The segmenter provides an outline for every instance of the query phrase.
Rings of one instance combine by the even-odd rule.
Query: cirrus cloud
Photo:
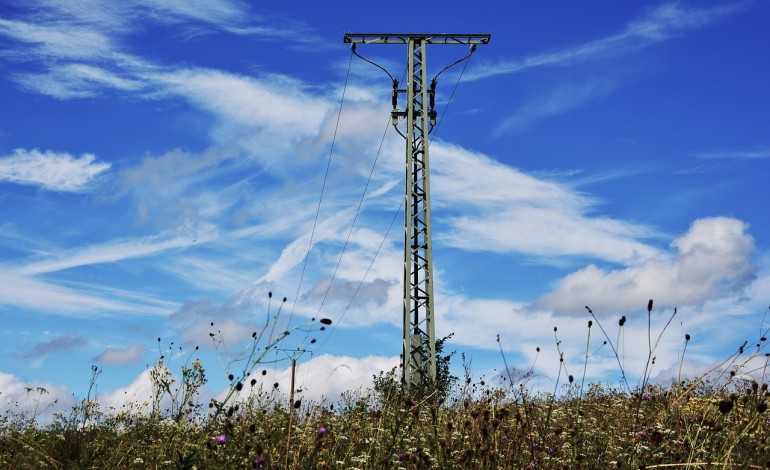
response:
[[[52,191],[67,192],[82,192],[88,189],[95,178],[109,169],[111,165],[110,163],[96,161],[96,156],[92,154],[84,154],[77,158],[68,153],[48,151],[42,152],[37,149],[28,150],[22,149],[15,149],[12,154],[0,157],[0,181],[22,184],[36,185]]]

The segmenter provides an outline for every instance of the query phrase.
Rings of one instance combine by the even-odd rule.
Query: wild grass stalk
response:
[[[588,383],[590,360],[600,348],[590,325],[588,330],[579,384],[569,372],[556,328],[553,334],[560,360],[553,393],[532,391],[513,383],[525,384],[529,373],[517,376],[504,360],[508,382],[501,388],[472,378],[470,360],[464,361],[465,379],[453,384],[444,403],[435,400],[438,388],[422,394],[404,391],[395,369],[374,379],[370,389],[346,394],[338,403],[314,402],[303,398],[298,409],[286,408],[287,398],[274,389],[255,386],[239,395],[237,389],[228,405],[194,419],[174,420],[176,408],[145,414],[139,406],[110,413],[88,405],[98,394],[76,402],[71,415],[61,415],[51,425],[43,426],[8,416],[0,417],[0,468],[223,468],[329,469],[338,468],[448,469],[475,468],[770,468],[770,423],[767,363],[765,330],[754,348],[742,347],[704,375],[681,383],[681,358],[678,383],[667,389],[641,381],[645,388],[629,391],[626,383],[614,387]],[[239,366],[241,380],[249,376],[251,368],[271,342],[246,349],[247,367]],[[648,340],[648,353],[657,347],[651,333]],[[619,348],[608,339],[620,366]],[[270,324],[261,340],[270,339]],[[179,381],[195,380],[183,374]],[[754,381],[741,380],[750,374]]]

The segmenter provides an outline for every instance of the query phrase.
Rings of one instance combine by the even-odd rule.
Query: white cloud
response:
[[[434,232],[435,241],[466,250],[505,253],[521,253],[546,259],[564,256],[586,256],[621,263],[635,263],[656,256],[658,250],[636,240],[656,235],[652,229],[631,223],[604,217],[593,217],[589,213],[596,203],[588,197],[557,183],[535,178],[484,156],[445,143],[435,144],[430,148],[443,164],[432,169],[433,206],[449,212],[440,219],[434,215],[434,223],[446,222],[450,227],[442,233]],[[465,209],[460,216],[453,214],[457,208]]]
[[[101,174],[109,169],[111,165],[105,162],[96,162],[96,157],[92,154],[83,154],[78,159],[67,153],[58,153],[50,151],[42,152],[36,149],[31,150],[15,149],[12,154],[0,157],[0,180],[20,184],[27,184],[38,185],[48,190],[66,192],[81,192],[87,190],[94,179]]]
[[[94,361],[101,364],[125,364],[134,363],[140,360],[144,351],[144,347],[138,343],[125,348],[117,348],[107,347],[104,351],[94,358]]]
[[[11,374],[0,372],[0,409],[12,415],[22,415],[28,418],[36,418],[38,423],[45,424],[51,422],[54,413],[65,411],[71,407],[73,402],[70,392],[64,387],[45,382],[31,382],[21,381],[15,376]]]
[[[286,156],[296,154],[298,145],[304,139],[315,138],[322,121],[331,108],[330,103],[309,93],[303,84],[284,76],[275,75],[256,79],[211,69],[188,69],[161,74],[154,74],[149,76],[170,93],[183,97],[222,120],[220,127],[214,131],[214,139],[225,145],[235,140],[239,141],[268,167],[274,164],[280,164],[285,168],[298,164],[297,157],[287,160]]]
[[[54,283],[19,274],[15,272],[0,270],[0,305],[6,305],[42,311],[55,314],[84,315],[94,312],[100,312],[129,311],[137,313],[166,313],[168,310],[148,305],[133,305],[116,300],[113,296],[103,297],[58,285]]]
[[[758,149],[756,150],[735,150],[717,151],[698,154],[697,157],[707,159],[755,159],[770,158],[770,149]]]
[[[738,10],[741,6],[737,4],[704,8],[687,8],[674,3],[665,3],[652,8],[645,17],[629,23],[622,32],[589,42],[552,52],[543,53],[526,57],[524,59],[503,61],[497,64],[477,67],[464,75],[464,81],[476,80],[498,75],[518,73],[532,68],[552,66],[571,66],[593,61],[615,57],[640,50],[660,42],[671,39],[689,30],[703,27]]]
[[[551,92],[549,96],[533,100],[525,104],[513,115],[505,119],[492,131],[495,136],[506,132],[517,130],[530,124],[552,116],[561,114],[593,101],[597,101],[614,90],[615,84],[605,76],[602,80],[595,79],[579,84],[565,85]]]
[[[154,19],[161,22],[171,22],[183,19],[194,19],[209,23],[223,25],[238,23],[245,14],[239,3],[225,0],[143,0],[138,2],[153,12]]]
[[[114,262],[135,258],[143,258],[173,249],[188,247],[194,242],[188,237],[149,237],[130,240],[119,240],[99,245],[94,245],[75,250],[50,260],[46,260],[29,263],[18,269],[18,272],[27,275],[31,275],[54,272],[83,266]],[[199,233],[203,242],[209,238],[203,233]]]
[[[296,398],[318,401],[324,398],[332,402],[336,402],[344,392],[366,391],[371,385],[373,376],[398,366],[399,362],[398,357],[373,356],[358,357],[338,356],[323,354],[304,362],[299,362],[295,372],[295,388],[303,390]],[[280,391],[288,395],[291,383],[291,366],[284,369],[262,368],[254,372],[244,383],[248,383],[252,378],[258,381],[256,387],[261,386],[265,389],[272,389],[274,383],[278,383]],[[217,398],[221,400],[228,390],[220,392]],[[263,376],[262,370],[267,371]]]
[[[650,259],[640,265],[618,270],[605,271],[593,264],[564,278],[553,291],[543,296],[534,303],[535,307],[560,312],[573,312],[588,304],[597,311],[605,312],[620,311],[636,308],[650,298],[654,298],[660,305],[675,306],[685,304],[700,304],[708,300],[740,295],[755,277],[757,270],[751,259],[754,251],[754,240],[746,233],[747,225],[739,220],[723,217],[700,219],[694,222],[687,234],[671,243],[677,251],[671,259],[660,258]]]
[[[115,46],[107,36],[98,31],[75,24],[67,24],[45,25],[8,20],[0,18],[0,33],[20,41],[31,44],[35,52],[45,58],[85,59],[94,58],[106,58]]]
[[[151,369],[149,368],[142,372],[132,383],[124,387],[120,387],[106,393],[101,393],[97,398],[99,404],[105,410],[111,410],[118,411],[123,410],[137,412],[147,412],[151,410],[154,395],[153,388],[153,383],[151,375]],[[170,398],[166,395],[161,403],[161,409],[166,409],[170,403]]]

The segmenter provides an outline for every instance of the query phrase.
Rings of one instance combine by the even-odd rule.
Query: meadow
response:
[[[585,378],[559,375],[551,392],[535,392],[527,385],[534,372],[505,367],[509,374],[497,385],[474,379],[463,357],[463,377],[451,377],[448,365],[454,354],[441,355],[437,382],[409,391],[402,389],[397,369],[373,377],[369,389],[346,393],[338,403],[291,401],[276,389],[267,389],[251,377],[258,372],[263,356],[289,335],[288,331],[274,337],[255,332],[251,348],[247,348],[247,367],[230,376],[231,386],[219,401],[201,403],[197,392],[206,382],[205,369],[196,359],[181,366],[177,382],[161,355],[152,370],[153,392],[151,402],[104,410],[90,393],[67,413],[58,413],[50,424],[37,423],[37,410],[7,410],[0,419],[0,468],[103,469],[225,469],[234,468],[337,469],[446,469],[681,468],[696,469],[719,468],[770,469],[770,423],[766,336],[738,346],[735,353],[702,375],[663,386],[649,383],[647,371],[638,385],[631,387],[621,368],[621,380],[615,384],[585,383]],[[588,329],[599,327],[610,347],[617,350],[591,309]],[[301,331],[320,329],[331,323],[324,319],[294,328]],[[649,361],[654,361],[654,347],[651,335]],[[99,377],[95,367],[92,383]],[[442,351],[446,337],[437,346]]]

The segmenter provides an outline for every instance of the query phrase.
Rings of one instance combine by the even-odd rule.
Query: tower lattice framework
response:
[[[406,134],[400,133],[406,140],[405,191],[406,201],[404,231],[403,337],[401,361],[403,382],[408,388],[413,388],[436,380],[436,349],[430,197],[430,185],[429,132],[435,124],[436,116],[434,106],[436,82],[434,78],[429,85],[426,61],[427,46],[437,44],[479,45],[489,43],[489,34],[359,34],[349,33],[344,35],[344,42],[354,44],[407,44],[407,82],[405,88],[399,88],[397,80],[393,79],[393,104],[392,119],[395,127],[399,120],[406,120]],[[406,108],[403,112],[395,107],[400,94],[406,94]]]

